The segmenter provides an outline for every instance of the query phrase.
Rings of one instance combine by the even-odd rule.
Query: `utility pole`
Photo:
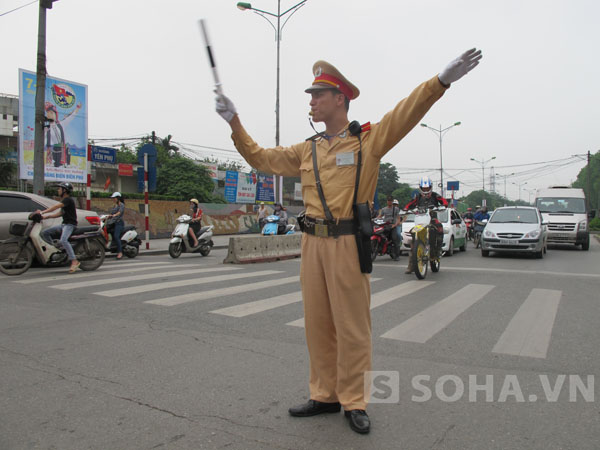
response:
[[[34,138],[34,150],[33,193],[44,196],[45,166],[44,143],[44,129],[46,121],[45,116],[45,95],[46,73],[46,9],[51,9],[53,2],[58,0],[39,0],[38,42],[36,80],[35,111]]]
[[[592,192],[591,191],[591,153],[589,150],[587,153],[587,183],[586,204],[586,210],[589,211],[590,209],[590,197]]]

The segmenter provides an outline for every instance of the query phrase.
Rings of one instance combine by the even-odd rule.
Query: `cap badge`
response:
[[[319,65],[315,71],[314,75],[315,77],[319,77],[322,73],[322,69]]]

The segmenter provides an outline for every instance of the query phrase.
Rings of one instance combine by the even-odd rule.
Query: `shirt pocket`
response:
[[[301,183],[303,187],[308,186],[316,187],[316,180],[314,170],[312,163],[312,159],[302,162],[300,166],[301,179]]]
[[[335,166],[330,169],[327,174],[327,184],[337,187],[354,187],[356,180],[356,173],[357,165],[345,165],[343,166]]]

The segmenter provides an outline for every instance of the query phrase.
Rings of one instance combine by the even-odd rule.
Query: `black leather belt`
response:
[[[335,220],[331,221],[324,219],[318,219],[307,216],[305,218],[305,227],[304,232],[320,237],[325,237],[355,234],[356,230],[356,227],[353,219]]]

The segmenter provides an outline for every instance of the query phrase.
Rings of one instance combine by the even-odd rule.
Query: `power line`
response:
[[[1,17],[8,14],[13,12],[30,5],[38,2],[38,0],[34,0],[34,1],[28,3],[24,5],[18,7],[14,9],[1,14],[0,13],[0,17]]]

